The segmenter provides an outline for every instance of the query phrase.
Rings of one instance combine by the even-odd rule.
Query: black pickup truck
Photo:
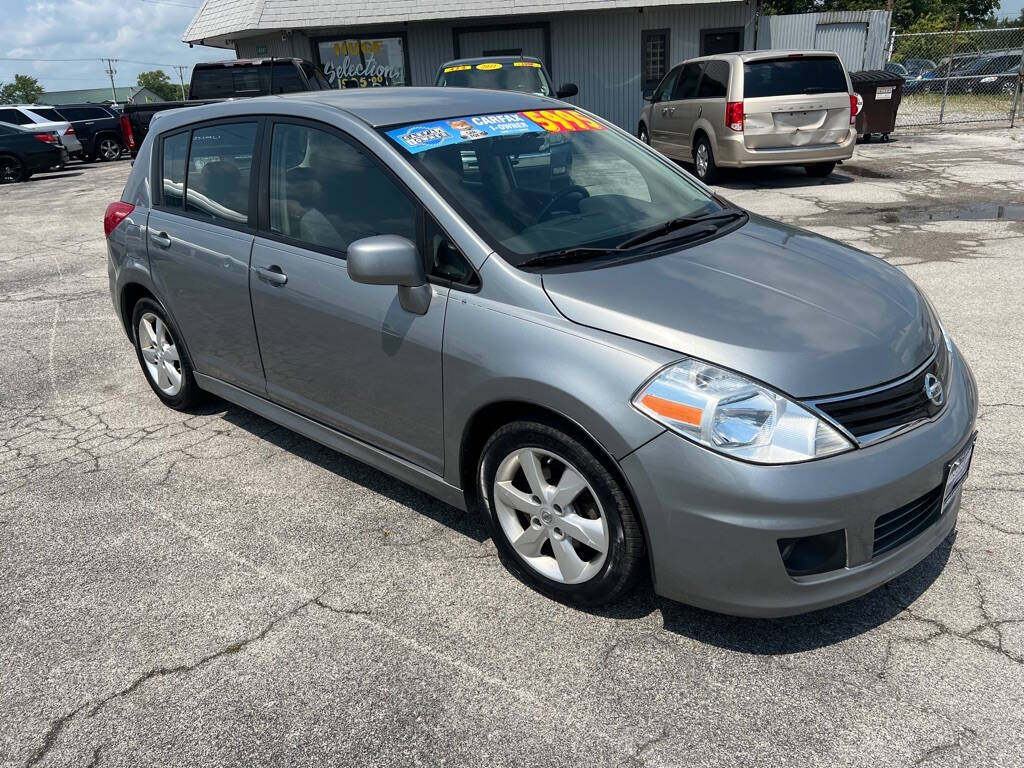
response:
[[[121,116],[121,127],[128,147],[134,157],[148,132],[150,122],[157,112],[218,102],[224,100],[305,91],[329,90],[333,88],[319,69],[308,61],[297,58],[259,58],[197,63],[193,69],[187,101],[180,101],[126,105]]]

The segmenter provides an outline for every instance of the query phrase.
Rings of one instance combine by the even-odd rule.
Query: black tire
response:
[[[30,174],[27,172],[24,164],[19,158],[13,155],[0,155],[0,184],[16,183],[21,182],[26,180]]]
[[[638,139],[646,145],[650,145],[650,139],[647,127],[641,123],[638,129]]]
[[[160,304],[149,298],[142,298],[135,305],[132,311],[132,338],[142,373],[153,391],[165,405],[176,410],[186,410],[205,400],[205,393],[197,386],[194,376],[194,369],[180,334]],[[166,326],[179,354],[178,362],[181,375],[181,388],[175,395],[171,396],[161,390],[148,371],[139,336],[140,321],[145,313],[150,313],[158,317]]]
[[[829,162],[825,163],[817,163],[804,166],[806,175],[817,178],[823,178],[829,176],[834,170],[836,166],[836,162]]]
[[[718,181],[720,177],[720,171],[715,161],[712,147],[709,140],[706,135],[701,134],[698,138],[694,146],[694,165],[695,173],[700,180],[707,184],[712,184]],[[698,158],[702,145],[707,152],[707,160],[706,167]]]
[[[645,543],[638,516],[623,486],[603,460],[578,439],[553,426],[533,421],[520,421],[508,424],[494,433],[484,446],[477,467],[477,493],[489,522],[494,542],[503,563],[518,578],[545,595],[577,606],[596,607],[613,602],[627,595],[636,585],[645,567]],[[566,460],[584,476],[604,512],[608,530],[608,551],[598,573],[582,583],[570,584],[548,578],[534,570],[513,547],[498,518],[493,494],[495,475],[503,459],[521,448],[539,448]]]
[[[110,135],[101,136],[96,140],[94,156],[96,160],[105,161],[111,161],[119,159],[123,150],[123,144],[116,138]]]

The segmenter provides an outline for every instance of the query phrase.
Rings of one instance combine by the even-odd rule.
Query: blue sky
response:
[[[115,81],[117,85],[135,85],[138,72],[162,68],[175,80],[176,76],[169,64],[191,65],[198,61],[234,58],[230,50],[201,47],[191,49],[179,40],[200,4],[200,0],[0,0],[0,12],[4,21],[0,44],[0,59],[93,59],[89,61],[0,61],[0,81],[8,82],[16,72],[37,77],[48,91],[110,86],[101,58],[117,58]]]
[[[232,58],[234,54],[228,50],[198,47],[191,49],[179,40],[191,18],[201,4],[200,0],[22,0],[0,0],[0,12],[4,21],[0,44],[0,58],[43,59],[92,59],[88,61],[0,61],[0,83],[10,80],[15,72],[33,75],[50,91],[108,86],[109,82],[99,58],[117,58],[115,82],[119,85],[134,85],[139,71],[162,68],[173,78],[172,63],[190,66],[198,61]],[[999,15],[1017,16],[1024,5],[1024,0],[1003,0]],[[878,7],[884,7],[884,0],[880,0]]]

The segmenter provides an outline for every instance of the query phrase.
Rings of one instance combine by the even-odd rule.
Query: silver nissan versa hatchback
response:
[[[166,405],[185,410],[209,392],[400,478],[457,507],[483,512],[502,558],[519,577],[558,599],[590,606],[614,600],[649,570],[657,594],[726,613],[765,616],[799,613],[846,600],[882,585],[923,559],[953,530],[974,445],[977,393],[972,375],[926,298],[902,272],[863,252],[731,207],[654,150],[597,117],[541,96],[484,90],[403,88],[293,94],[176,110],[156,116],[122,195],[105,214],[112,300],[150,386]]]

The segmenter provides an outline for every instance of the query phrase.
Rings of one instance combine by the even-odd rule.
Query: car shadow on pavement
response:
[[[386,497],[442,524],[456,532],[481,543],[490,538],[485,522],[473,514],[464,512],[424,493],[398,479],[318,443],[247,410],[217,399],[209,405],[190,411],[198,415],[221,414],[224,420],[290,453],[371,491]]]
[[[787,166],[741,169],[721,169],[721,177],[714,186],[726,189],[742,190],[757,189],[782,189],[804,187],[831,186],[851,183],[855,181],[855,172],[848,171],[840,164],[830,176],[823,178],[810,177],[800,166],[793,167]]]
[[[66,170],[55,172],[39,172],[28,179],[26,183],[32,184],[40,182],[81,176],[83,172],[76,170]]]

